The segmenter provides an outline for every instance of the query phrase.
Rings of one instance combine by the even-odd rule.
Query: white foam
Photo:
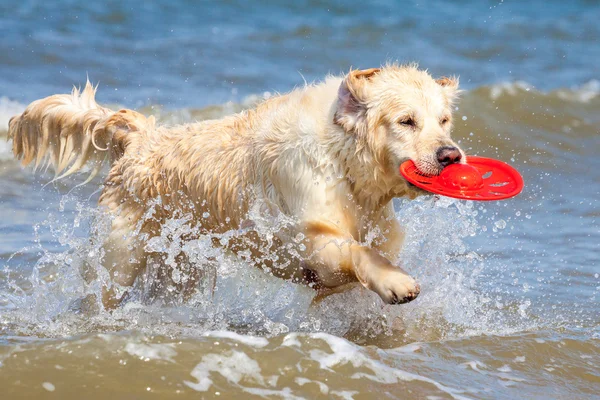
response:
[[[208,354],[202,357],[201,362],[191,371],[190,375],[195,378],[198,382],[183,381],[187,386],[197,391],[206,392],[213,384],[211,377],[212,372],[218,373],[230,383],[239,384],[243,379],[264,386],[264,380],[261,374],[261,369],[257,362],[244,353],[237,351],[231,351],[223,355],[215,354]]]
[[[574,86],[569,89],[560,89],[555,92],[558,97],[564,100],[570,101],[574,101],[583,103],[587,103],[594,99],[598,97],[600,93],[600,81],[596,80],[592,80],[582,85]]]
[[[310,383],[316,384],[319,388],[321,394],[326,395],[329,393],[329,387],[325,384],[322,382],[305,378],[301,377],[297,377],[293,380],[300,386],[303,386]]]
[[[501,373],[497,376],[501,379],[506,381],[519,382],[525,382],[525,379],[519,378],[509,374],[505,373]]]
[[[145,361],[154,360],[159,360],[171,362],[175,362],[173,359],[178,353],[173,349],[174,345],[170,344],[156,344],[134,343],[131,342],[126,345],[124,350],[131,355],[139,358]]]
[[[260,348],[267,346],[269,342],[266,338],[254,336],[247,335],[243,335],[230,331],[209,331],[204,334],[204,336],[215,338],[224,338],[233,340],[244,344],[250,346]]]
[[[485,364],[477,360],[474,360],[461,364],[467,366],[474,370],[474,371],[481,372],[481,369],[486,369],[487,367]]]
[[[114,338],[114,335],[103,333],[99,333],[95,335],[106,342],[112,342]]]
[[[283,340],[281,345],[284,346],[288,347],[295,346],[300,347],[301,345],[300,341],[298,339],[298,334],[294,333],[290,333],[285,336]]]
[[[498,83],[490,86],[490,93],[489,95],[491,100],[496,100],[502,96],[506,95],[511,96],[516,96],[523,92],[528,92],[546,95],[554,95],[563,100],[572,102],[587,103],[597,98],[600,94],[600,81],[596,80],[591,80],[581,85],[573,86],[567,88],[563,88],[552,90],[547,92],[538,90],[531,84],[525,81],[505,82]]]
[[[3,95],[0,99],[0,132],[8,131],[8,123],[10,119],[14,116],[23,112],[26,106],[18,102],[11,100]]]
[[[496,370],[499,370],[497,371],[504,372],[511,372],[512,370],[508,365],[504,365]]]
[[[273,397],[280,398],[287,400],[305,400],[305,397],[300,397],[293,395],[290,388],[286,387],[280,390],[267,389],[257,388],[243,388],[244,392],[265,398],[269,397]]]
[[[55,391],[55,387],[52,383],[48,382],[43,382],[42,385],[43,388],[48,391],[51,392]]]
[[[340,399],[345,400],[354,400],[354,395],[356,395],[360,393],[357,391],[352,391],[346,390],[344,391],[330,391],[331,395],[334,395],[339,397]]]
[[[344,339],[324,333],[310,334],[310,338],[324,340],[333,352],[329,354],[320,350],[311,350],[310,357],[319,363],[321,368],[329,369],[334,366],[347,362],[351,363],[354,367],[358,367],[361,365],[363,357],[359,352],[359,347]]]
[[[318,362],[321,368],[330,369],[335,366],[349,363],[355,368],[369,369],[373,373],[357,372],[350,376],[353,379],[360,379],[365,378],[383,384],[393,384],[402,381],[419,381],[428,383],[433,385],[440,390],[457,399],[467,399],[461,395],[462,391],[445,386],[432,379],[391,367],[370,357],[369,355],[365,354],[362,348],[344,339],[323,333],[311,334],[311,338],[320,339],[326,342],[332,351],[332,353],[327,353],[320,350],[312,350],[310,353],[311,358]]]
[[[516,96],[518,94],[523,91],[530,92],[534,86],[524,81],[516,81],[514,82],[504,82],[495,84],[490,87],[490,99],[495,100],[504,95]]]
[[[418,351],[421,349],[421,345],[417,343],[412,343],[407,345],[399,347],[393,350],[395,351],[403,353],[413,353]]]

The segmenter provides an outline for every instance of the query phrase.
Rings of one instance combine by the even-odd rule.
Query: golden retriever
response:
[[[404,235],[394,215],[392,198],[420,194],[399,175],[399,164],[411,158],[423,174],[436,175],[449,163],[463,162],[464,154],[451,139],[452,105],[459,91],[457,78],[433,79],[429,74],[413,65],[388,64],[380,68],[353,70],[343,77],[327,77],[323,82],[299,88],[264,101],[255,108],[225,118],[169,127],[156,126],[154,119],[126,109],[115,112],[95,103],[96,88],[88,83],[83,91],[51,96],[31,103],[23,113],[10,119],[9,136],[13,141],[13,153],[26,164],[51,164],[60,178],[90,165],[94,175],[108,158],[110,168],[99,202],[112,216],[112,230],[104,245],[103,263],[113,281],[104,287],[103,306],[114,309],[123,298],[121,287],[129,287],[145,268],[150,251],[146,241],[160,234],[163,221],[177,216],[190,215],[201,233],[212,234],[235,230],[244,232],[228,242],[226,247],[260,260],[257,264],[276,275],[310,285],[324,293],[357,281],[392,305],[414,300],[421,290],[415,280],[392,262],[399,254]],[[295,222],[266,241],[254,227],[248,211],[257,203],[267,216],[281,213]],[[279,256],[264,256],[271,252]]]

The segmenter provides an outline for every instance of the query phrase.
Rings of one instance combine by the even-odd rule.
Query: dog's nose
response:
[[[438,162],[444,167],[454,163],[458,163],[461,159],[462,155],[458,148],[450,146],[445,146],[438,149],[436,153]]]

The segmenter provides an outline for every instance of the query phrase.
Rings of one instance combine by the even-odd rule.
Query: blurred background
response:
[[[543,90],[597,83],[600,54],[600,4],[595,1],[498,1],[476,0],[454,1],[320,1],[316,0],[280,1],[116,1],[84,2],[72,0],[43,1],[26,0],[18,2],[2,1],[0,7],[0,95],[26,103],[42,96],[68,91],[73,84],[84,84],[86,77],[101,84],[101,100],[136,107],[159,103],[172,108],[204,106],[239,100],[250,94],[260,94],[266,91],[287,91],[303,82],[321,79],[328,73],[346,72],[350,67],[364,68],[377,66],[389,60],[416,62],[436,75],[458,74],[465,88],[504,82],[524,81]]]

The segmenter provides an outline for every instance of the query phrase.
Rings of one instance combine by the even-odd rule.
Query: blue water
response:
[[[246,95],[271,91],[286,91],[294,86],[354,67],[373,67],[387,60],[416,61],[436,75],[459,74],[465,88],[500,82],[524,80],[542,89],[579,85],[598,77],[600,61],[600,3],[593,1],[307,1],[235,1],[207,2],[159,0],[150,2],[124,1],[88,2],[60,0],[51,2],[26,0],[21,2],[3,1],[0,10],[0,95],[22,102],[29,102],[41,96],[68,91],[72,85],[85,83],[86,75],[102,85],[101,100],[133,107],[150,104],[161,104],[173,108],[203,106],[238,100]]]

